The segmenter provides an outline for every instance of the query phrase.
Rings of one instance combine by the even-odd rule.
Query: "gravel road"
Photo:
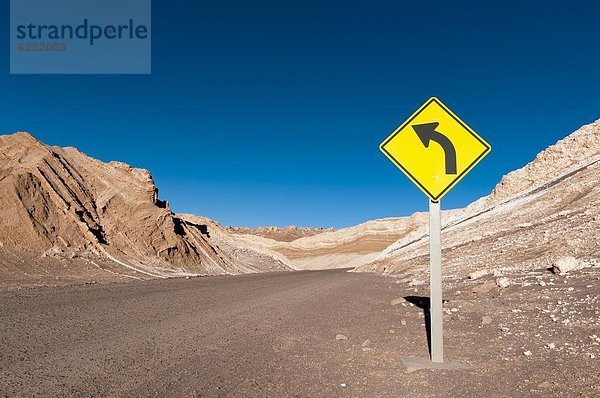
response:
[[[391,306],[390,300],[406,295],[409,288],[401,288],[393,278],[331,270],[147,281],[84,286],[49,287],[0,292],[0,396],[240,397],[388,397],[411,396],[504,396],[529,392],[527,385],[517,388],[518,381],[527,377],[534,387],[542,381],[528,363],[504,363],[494,355],[489,343],[497,329],[477,331],[467,320],[450,324],[446,338],[446,356],[476,365],[471,372],[421,371],[407,374],[400,360],[403,355],[427,357],[427,349],[422,310],[415,305]],[[340,333],[349,339],[335,339]],[[479,325],[478,314],[471,318]],[[506,381],[498,384],[499,375]]]

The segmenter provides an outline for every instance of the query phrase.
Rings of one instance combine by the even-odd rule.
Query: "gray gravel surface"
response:
[[[402,356],[428,356],[422,309],[417,306],[389,304],[395,298],[426,293],[399,285],[393,278],[332,270],[184,279],[160,280],[109,284],[35,288],[0,292],[0,396],[245,397],[386,397],[417,396],[478,396],[569,395],[578,389],[583,395],[594,394],[597,381],[592,362],[537,359],[537,354],[528,359],[518,351],[510,362],[502,361],[501,345],[491,344],[501,332],[496,327],[480,328],[482,313],[475,308],[501,302],[492,296],[473,297],[474,307],[463,316],[453,314],[446,324],[446,357],[475,365],[470,372],[422,371],[407,374],[400,360]],[[552,372],[557,364],[570,369],[578,363],[582,366],[572,377]],[[341,333],[348,340],[336,340]],[[569,388],[554,385],[558,381]],[[501,293],[510,294],[510,288]]]

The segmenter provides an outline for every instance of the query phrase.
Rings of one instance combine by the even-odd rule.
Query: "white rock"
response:
[[[485,276],[489,274],[489,271],[487,270],[479,270],[474,272],[473,272],[468,275],[468,278],[474,280]]]
[[[555,343],[547,343],[545,347],[549,349],[555,349],[556,347]]]
[[[576,270],[583,268],[583,264],[576,259],[577,258],[570,256],[566,256],[568,257],[563,257],[559,258],[553,262],[553,272],[556,274],[564,274]]]
[[[531,351],[526,351],[522,353],[524,354],[522,355],[529,356],[527,357],[531,356],[532,356],[532,355]]]
[[[349,338],[345,335],[341,334],[337,334],[336,336],[336,340],[348,340]]]
[[[504,277],[497,279],[496,282],[497,286],[502,287],[500,288],[505,288],[509,286],[510,286],[510,282],[508,278]]]

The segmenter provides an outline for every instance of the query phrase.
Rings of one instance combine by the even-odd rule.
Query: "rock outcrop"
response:
[[[0,136],[0,242],[3,266],[18,274],[19,267],[8,259],[11,255],[28,259],[25,268],[37,278],[35,263],[37,258],[59,257],[68,260],[76,258],[117,263],[127,272],[149,277],[158,277],[248,272],[266,269],[290,269],[275,258],[261,264],[249,265],[216,246],[209,236],[208,225],[189,222],[172,213],[167,202],[158,199],[158,191],[149,172],[118,162],[106,163],[93,159],[73,148],[51,147],[40,142],[27,133],[16,133],[8,136]],[[51,275],[53,271],[43,270]]]

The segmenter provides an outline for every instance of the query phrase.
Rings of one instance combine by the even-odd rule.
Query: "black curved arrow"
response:
[[[444,135],[434,130],[439,126],[439,122],[433,122],[417,125],[413,125],[412,127],[425,147],[428,148],[431,140],[437,142],[443,149],[445,153],[445,168],[446,174],[457,174],[457,168],[456,151],[454,146],[450,140]]]

